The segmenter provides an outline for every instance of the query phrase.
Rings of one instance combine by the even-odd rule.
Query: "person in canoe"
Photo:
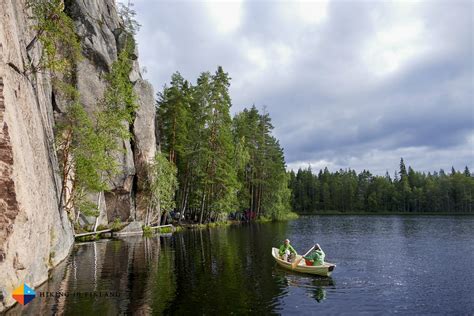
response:
[[[307,265],[315,266],[316,265],[322,265],[324,264],[325,254],[323,250],[321,248],[319,244],[316,244],[312,252],[304,258]]]
[[[287,239],[285,239],[284,243],[280,246],[279,250],[279,254],[282,260],[286,261],[291,262],[296,258],[297,253],[294,248],[290,245],[290,241]]]

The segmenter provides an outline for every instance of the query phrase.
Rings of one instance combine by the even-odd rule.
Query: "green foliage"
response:
[[[106,76],[107,87],[102,102],[103,110],[102,114],[107,121],[101,123],[103,129],[114,131],[110,133],[125,139],[130,137],[128,127],[123,122],[132,123],[134,118],[134,113],[138,107],[137,102],[137,97],[133,89],[133,85],[129,79],[129,75],[132,69],[132,62],[130,58],[130,43],[119,54],[117,60],[112,64],[111,71]]]
[[[146,226],[146,225],[142,227],[143,232],[143,236],[147,237],[151,237],[153,234],[153,230],[150,226]]]
[[[56,93],[59,93],[61,98],[70,102],[78,102],[79,98],[79,93],[75,86],[68,82],[72,78],[68,77],[62,77],[64,78],[60,79],[57,77],[53,77],[52,80],[52,84],[56,91]]]
[[[64,117],[62,122],[57,124],[58,145],[61,155],[61,167],[64,186],[68,183],[72,183],[69,193],[66,197],[66,209],[71,210],[75,207],[88,216],[98,216],[98,210],[96,205],[90,201],[89,193],[100,192],[108,189],[106,177],[112,175],[116,172],[117,163],[112,154],[113,145],[118,141],[110,136],[110,131],[103,132],[97,128],[97,122],[93,121],[80,103],[74,102],[69,107]]]
[[[37,71],[46,69],[55,72],[65,73],[71,71],[73,63],[81,58],[81,50],[79,41],[74,29],[73,21],[67,15],[64,11],[64,2],[61,0],[28,0],[26,4],[27,8],[31,10],[32,14],[31,18],[35,20],[34,29],[37,32],[35,38],[28,48],[38,40],[42,46],[42,54],[37,65],[32,65],[32,70]]]
[[[99,240],[100,238],[99,234],[95,234],[86,236],[78,237],[75,239],[80,242],[87,242]]]
[[[437,212],[452,213],[456,212],[469,213],[473,211],[474,201],[474,178],[465,169],[463,173],[454,170],[448,175],[442,170],[429,174],[418,172],[408,166],[408,171],[402,158],[399,171],[393,179],[387,174],[383,176],[375,176],[365,170],[358,174],[353,170],[341,170],[331,173],[326,169],[315,176],[310,168],[289,172],[292,192],[292,208],[296,211],[302,213],[326,212],[330,211],[358,213],[370,212],[375,213],[391,213],[395,214],[417,212],[430,213]]]
[[[162,210],[174,210],[176,203],[175,205],[174,195],[177,188],[177,184],[176,175],[177,171],[175,166],[167,160],[164,154],[158,153],[155,157],[155,161],[151,168],[151,173],[154,180],[151,184],[150,189],[152,194],[152,198],[158,199]]]
[[[189,83],[183,79],[178,71],[172,77],[170,88],[165,86],[163,93],[158,93],[158,98],[157,102],[158,106],[157,114],[158,120],[158,127],[160,130],[162,150],[167,153],[169,161],[175,164],[177,163],[177,156],[185,155],[185,148],[188,144],[188,126],[191,120],[188,105],[190,98],[190,92]]]
[[[237,197],[237,192],[239,188],[239,183],[237,179],[237,170],[234,165],[234,161],[235,145],[233,140],[232,127],[232,121],[230,114],[231,100],[228,91],[230,84],[230,77],[226,74],[220,66],[212,77],[209,101],[209,111],[210,115],[208,123],[209,129],[208,133],[209,140],[207,145],[211,153],[208,163],[208,183],[210,186],[210,190],[208,208],[211,211],[229,213],[235,210],[238,204]]]
[[[160,131],[160,143],[170,162],[174,163],[177,168],[178,189],[175,200],[177,211],[201,223],[224,221],[229,213],[239,210],[249,209],[259,215],[266,216],[276,219],[284,216],[289,210],[290,192],[288,188],[283,152],[277,140],[271,134],[272,126],[268,113],[260,114],[254,106],[251,110],[245,110],[232,120],[230,114],[231,100],[229,94],[230,76],[219,66],[213,75],[207,72],[202,73],[194,86],[184,79],[178,72],[172,75],[170,86],[158,94],[157,109],[158,124]]]
[[[197,81],[197,85],[193,86],[178,73],[173,74],[170,87],[165,87],[163,92],[158,94],[157,113],[163,151],[167,154],[168,160],[176,165],[178,172],[179,189],[176,198],[178,209],[184,213],[191,209],[200,222],[215,219],[234,210],[238,204],[236,194],[239,188],[234,158],[235,146],[232,133],[232,121],[230,115],[231,101],[228,92],[230,81],[228,74],[219,66],[214,75],[203,72]]]
[[[175,231],[175,232],[179,232],[184,230],[184,227],[180,226],[176,226],[174,227]]]
[[[273,221],[272,217],[264,215],[261,215],[257,220],[257,222],[264,223]]]
[[[72,220],[77,220],[79,211],[88,216],[98,216],[99,212],[96,204],[91,202],[92,195],[108,190],[108,182],[118,171],[117,153],[121,153],[123,149],[122,142],[131,138],[129,126],[133,121],[135,112],[137,108],[137,98],[133,90],[133,86],[129,79],[129,74],[132,69],[131,53],[133,49],[131,41],[127,41],[118,58],[112,65],[110,72],[105,77],[107,85],[103,97],[98,103],[97,110],[89,114],[79,102],[79,95],[74,86],[66,82],[67,76],[61,80],[55,79],[54,83],[56,88],[65,100],[69,100],[70,103],[65,114],[58,123],[56,127],[63,180],[63,191],[62,195],[65,200],[65,207]],[[72,214],[74,209],[77,214]]]
[[[171,227],[161,227],[163,228],[159,228],[158,231],[160,233],[166,234],[167,233],[171,233],[173,232],[173,228]]]
[[[54,265],[54,259],[56,255],[55,251],[51,251],[49,255],[48,263],[50,267],[53,267]]]
[[[235,116],[233,123],[234,137],[237,143],[236,160],[242,165],[238,168],[239,179],[242,184],[244,189],[239,192],[239,199],[241,202],[241,208],[249,210],[264,218],[270,218],[275,220],[284,218],[291,208],[289,204],[291,193],[288,187],[288,177],[286,173],[284,157],[283,151],[277,140],[270,134],[273,128],[270,117],[265,111],[262,115],[254,105],[250,110],[246,109]]]
[[[122,223],[120,218],[116,217],[118,218],[115,218],[111,226],[112,231],[114,232],[119,231],[123,228],[124,224]]]
[[[297,213],[293,212],[288,212],[283,219],[286,220],[291,220],[299,218],[299,215]]]
[[[178,184],[176,177],[177,171],[173,163],[169,162],[163,153],[157,153],[153,163],[148,166],[148,178],[143,189],[144,194],[148,207],[145,222],[146,224],[159,223],[162,211],[170,211],[174,209],[176,204],[174,199]]]
[[[55,88],[69,104],[66,113],[56,125],[58,146],[63,180],[62,196],[60,200],[65,200],[65,207],[73,220],[77,220],[78,214],[72,215],[73,210],[79,211],[88,216],[98,216],[97,206],[90,201],[90,194],[107,190],[107,177],[113,176],[117,169],[117,163],[113,156],[117,152],[121,150],[121,140],[130,138],[128,125],[133,119],[133,114],[136,109],[136,97],[133,92],[133,86],[127,78],[133,66],[129,55],[133,52],[133,41],[127,40],[124,48],[120,53],[117,60],[112,66],[110,73],[106,75],[107,87],[98,111],[94,113],[87,113],[79,102],[79,93],[72,83],[72,71],[74,66],[81,57],[81,50],[79,41],[74,29],[73,21],[64,13],[64,2],[60,0],[32,0],[27,2],[27,8],[31,10],[32,14],[31,18],[35,20],[34,28],[37,32],[35,38],[26,49],[30,49],[38,40],[41,44],[42,50],[41,57],[37,65],[32,65],[33,71],[50,70],[53,75],[53,84]],[[133,18],[134,13],[130,10],[126,12],[127,18],[123,28],[130,33],[129,37],[133,39],[134,32],[130,27],[134,25]],[[57,79],[60,73],[62,78]]]
[[[125,31],[133,36],[135,36],[141,26],[135,19],[136,13],[132,8],[135,5],[130,1],[129,0],[126,4],[119,2],[118,5],[118,13],[121,18],[123,22],[123,27]]]
[[[98,225],[96,231],[106,230],[109,228],[105,225]]]

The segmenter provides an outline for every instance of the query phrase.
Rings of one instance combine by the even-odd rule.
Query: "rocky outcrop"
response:
[[[52,87],[50,76],[46,73],[26,74],[25,69],[29,61],[39,59],[41,52],[38,42],[29,52],[25,49],[35,36],[24,0],[14,1],[3,1],[0,11],[0,293],[0,311],[13,303],[11,291],[25,281],[30,286],[36,287],[47,279],[49,269],[68,256],[73,240],[73,229],[60,203],[61,181],[54,142],[54,131],[55,119],[61,116],[66,109],[66,103],[61,98],[61,94]],[[100,206],[99,224],[106,224],[118,217],[123,221],[143,219],[144,210],[136,201],[141,199],[141,193],[135,190],[146,174],[146,165],[153,160],[156,151],[154,93],[150,84],[142,79],[137,58],[130,76],[139,104],[135,119],[129,128],[133,135],[132,140],[122,142],[123,151],[116,156],[121,170],[110,182],[111,191],[92,195],[91,199]],[[75,78],[81,101],[88,113],[94,112],[106,86],[104,77],[116,59],[121,48],[120,20],[113,0],[93,1],[65,0],[65,12],[73,18],[77,33],[80,37],[84,57],[75,68]],[[84,223],[92,223],[96,218],[83,218]]]
[[[156,147],[155,128],[150,128],[150,126],[155,126],[155,113],[153,89],[150,83],[139,78],[135,83],[135,93],[140,96],[139,103],[139,108],[137,112],[133,127],[134,139],[134,159],[136,167],[137,179],[135,188],[136,190],[136,219],[143,220],[146,214],[146,203],[143,192],[143,183],[147,178],[147,165],[154,160],[156,152]]]
[[[116,158],[119,163],[120,171],[110,182],[110,191],[104,193],[104,203],[97,203],[102,206],[100,224],[106,224],[118,217],[121,221],[140,220],[144,212],[140,206],[136,213],[136,198],[140,199],[140,193],[136,196],[136,185],[146,174],[141,171],[147,163],[153,160],[156,149],[156,141],[154,132],[155,120],[154,94],[152,86],[141,78],[138,60],[138,52],[135,52],[132,70],[130,74],[130,79],[134,85],[134,90],[138,98],[138,108],[135,121],[129,128],[134,136],[132,140],[122,142],[122,151]],[[123,34],[115,4],[113,0],[99,1],[80,1],[66,0],[65,5],[65,10],[74,20],[77,33],[80,37],[85,58],[77,65],[76,78],[81,101],[90,114],[97,109],[97,102],[102,98],[106,85],[104,76],[111,68],[123,46]],[[96,197],[93,202],[98,202]]]
[[[51,98],[51,86],[48,74],[25,75],[25,66],[28,60],[38,58],[39,50],[34,49],[27,53],[26,46],[34,36],[30,27],[31,22],[27,17],[24,1],[3,1],[0,13],[0,71],[1,91],[0,104],[0,268],[0,289],[3,298],[0,304],[0,310],[14,303],[11,294],[12,290],[24,282],[34,287],[47,280],[49,269],[67,256],[73,241],[73,231],[65,213],[59,207],[59,194],[60,182],[57,171],[58,165],[54,147],[54,139],[53,130],[54,122]]]

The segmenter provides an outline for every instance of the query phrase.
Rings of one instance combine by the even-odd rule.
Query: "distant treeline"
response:
[[[318,174],[314,174],[310,167],[289,172],[290,176],[290,187],[292,191],[292,207],[294,211],[301,213],[312,213],[326,211],[355,212],[423,212],[464,213],[473,212],[474,196],[474,178],[467,166],[463,172],[457,171],[453,167],[449,175],[442,170],[432,173],[422,173],[406,167],[402,157],[400,164],[400,168],[393,178],[387,173],[383,176],[372,175],[369,171],[364,170],[358,174],[353,170],[340,170],[336,172],[329,172],[327,168],[320,170]]]

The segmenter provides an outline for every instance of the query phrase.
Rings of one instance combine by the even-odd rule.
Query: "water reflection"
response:
[[[177,280],[177,295],[165,313],[195,313],[199,314],[241,312],[260,312],[267,313],[272,312],[273,308],[277,302],[274,298],[279,296],[282,288],[271,279],[271,267],[273,263],[271,256],[262,256],[263,249],[270,251],[272,242],[258,237],[268,229],[259,225],[251,225],[242,227],[233,228],[192,231],[180,235],[172,240],[177,259],[175,265]]]
[[[86,315],[91,314],[174,314],[189,313],[208,314],[238,312],[246,313],[251,312],[272,313],[279,304],[278,298],[284,291],[284,286],[274,281],[271,273],[274,262],[269,253],[274,241],[260,236],[274,236],[280,240],[285,234],[285,225],[249,225],[242,227],[189,231],[166,238],[154,237],[150,238],[132,237],[115,240],[105,240],[92,243],[76,244],[68,260],[53,271],[52,279],[37,289],[37,293],[44,292],[62,292],[58,297],[38,297],[25,307],[15,306],[9,313],[44,314]],[[109,293],[119,293],[118,298]],[[262,255],[266,249],[269,255]]]
[[[336,284],[332,277],[326,277],[309,275],[296,272],[292,272],[285,269],[280,268],[279,266],[275,266],[274,278],[280,283],[284,284],[285,286],[303,289],[306,291],[307,296],[313,298],[319,303],[323,301],[327,298],[327,294],[326,289],[330,288],[332,289],[336,289]]]
[[[404,217],[338,217],[323,216],[303,218],[289,223],[253,224],[222,228],[187,231],[167,237],[130,237],[75,245],[68,259],[52,271],[51,279],[39,288],[36,292],[69,293],[69,296],[38,297],[26,306],[16,306],[6,314],[54,315],[193,314],[285,314],[322,312],[332,314],[402,312],[414,314],[465,314],[474,309],[472,297],[474,278],[473,268],[474,248],[472,241],[474,218]],[[277,266],[271,254],[271,248],[278,245],[288,236],[299,251],[316,241],[325,247],[328,261],[339,264],[332,278],[293,273]],[[73,293],[118,293],[120,296],[78,296]],[[456,269],[445,270],[452,262],[452,258],[456,258]],[[441,248],[444,255],[438,256]]]
[[[134,237],[121,240],[101,241],[92,243],[76,244],[69,258],[52,271],[51,279],[36,290],[37,296],[31,303],[24,307],[17,305],[7,313],[12,314],[23,313],[37,315],[39,310],[41,315],[54,314],[82,315],[95,314],[119,314],[129,311],[145,314],[149,313],[152,309],[149,298],[154,289],[153,281],[159,279],[158,266],[167,261],[167,256],[160,256],[160,238],[149,238]]]

